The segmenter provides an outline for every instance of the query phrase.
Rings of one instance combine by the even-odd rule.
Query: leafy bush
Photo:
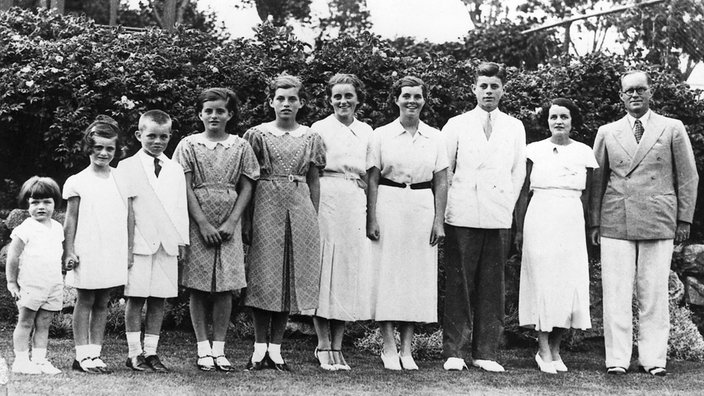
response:
[[[696,325],[693,323],[691,311],[685,306],[670,305],[670,335],[668,347],[668,357],[674,359],[679,359],[695,361],[704,361],[704,340]]]
[[[412,344],[412,353],[414,357],[419,360],[439,359],[442,355],[442,330],[438,329],[430,333],[419,333],[415,334]],[[368,352],[374,355],[378,355],[381,353],[383,344],[382,337],[379,328],[366,333],[364,337],[355,340],[354,345],[356,349]],[[400,343],[400,337],[398,331],[394,331],[397,345]]]

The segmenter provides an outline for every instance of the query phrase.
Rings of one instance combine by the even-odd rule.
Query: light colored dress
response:
[[[79,259],[79,265],[73,270],[66,273],[66,284],[75,288],[96,290],[124,285],[127,280],[127,260],[128,248],[127,225],[127,200],[134,197],[134,193],[127,190],[119,191],[112,170],[107,178],[100,177],[89,167],[68,178],[63,188],[63,198],[68,200],[73,197],[80,197],[80,200],[74,245],[75,252]]]
[[[250,142],[260,166],[261,176],[257,184],[253,200],[254,210],[252,221],[252,244],[248,254],[247,279],[248,285],[244,305],[270,311],[295,313],[317,308],[319,293],[320,271],[320,237],[316,211],[311,200],[306,175],[310,166],[325,167],[325,151],[321,136],[302,125],[296,130],[285,133],[268,124],[262,124],[247,131],[243,137]]]
[[[555,145],[548,139],[527,145],[527,156],[533,163],[530,181],[532,196],[528,206],[524,223],[522,257],[519,297],[519,324],[549,333],[554,327],[586,329],[591,327],[589,308],[589,277],[583,206],[580,197],[586,185],[587,168],[598,168],[592,149],[582,143],[574,142],[565,146]]]
[[[348,321],[369,320],[372,316],[371,298],[372,288],[375,283],[370,258],[370,242],[366,235],[366,197],[362,178],[366,172],[366,153],[368,141],[373,129],[368,125],[355,119],[350,126],[344,126],[333,114],[313,124],[311,129],[319,133],[324,142],[326,151],[326,165],[320,180],[320,196],[319,221],[321,237],[321,265],[320,290],[318,308],[313,314],[324,318]]]
[[[430,239],[435,213],[434,195],[431,189],[414,189],[379,185],[377,197],[376,213],[380,234],[379,240],[372,242],[371,260],[376,272],[376,283],[372,300],[374,319],[380,321],[437,322],[437,246],[430,246]],[[377,167],[381,171],[381,176],[398,183],[413,184],[432,181],[434,173],[443,171],[448,167],[447,152],[440,131],[421,122],[415,136],[407,133],[398,119],[377,129],[372,133],[367,155],[367,168]]]
[[[231,213],[238,196],[236,187],[241,175],[256,181],[259,175],[259,169],[252,149],[246,141],[234,135],[230,135],[226,140],[218,142],[209,141],[202,133],[188,136],[180,141],[172,158],[181,165],[185,173],[192,173],[191,187],[208,221],[217,229]],[[219,246],[210,246],[206,244],[196,223],[191,220],[189,231],[190,244],[186,250],[185,264],[181,267],[180,284],[185,287],[208,292],[219,292],[236,290],[246,287],[243,246],[241,235],[241,221],[237,222],[235,231],[230,239],[222,242]]]

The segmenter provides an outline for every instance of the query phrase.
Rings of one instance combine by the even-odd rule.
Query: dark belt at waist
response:
[[[414,183],[409,185],[403,183],[399,183],[389,179],[380,176],[379,183],[380,185],[384,185],[394,187],[401,188],[405,188],[408,186],[412,189],[416,190],[421,189],[432,189],[432,182],[430,181],[418,183]]]

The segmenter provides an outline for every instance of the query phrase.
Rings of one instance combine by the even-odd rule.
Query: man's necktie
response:
[[[160,161],[158,158],[154,158],[154,172],[156,176],[157,178],[162,168],[162,166],[160,165]]]
[[[484,126],[484,132],[487,139],[487,141],[490,137],[492,133],[492,126],[491,117],[491,113],[487,113],[486,122]]]
[[[635,120],[634,127],[634,135],[637,142],[638,143],[639,143],[641,139],[644,132],[644,129],[642,124],[640,120]]]

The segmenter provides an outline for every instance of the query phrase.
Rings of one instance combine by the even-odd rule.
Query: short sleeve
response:
[[[593,151],[589,146],[585,145],[583,145],[583,151],[582,149],[583,155],[584,165],[586,168],[590,168],[594,169],[599,168],[599,166],[597,162]]]
[[[80,196],[78,191],[77,180],[77,175],[73,175],[68,178],[64,184],[63,191],[62,195],[63,199],[67,200],[73,197]]]
[[[255,154],[252,148],[246,140],[242,142],[241,174],[242,174],[253,180],[259,179],[260,175],[259,165],[256,158]]]
[[[370,136],[367,148],[366,163],[366,168],[369,169],[375,167],[380,170],[382,169],[380,152],[381,148],[381,132],[378,130],[374,130]]]
[[[180,164],[183,169],[184,173],[193,172],[193,153],[192,144],[190,143],[190,139],[187,137],[180,141],[175,150],[172,157],[173,160]]]
[[[246,131],[243,137],[249,144],[254,154],[259,166],[260,177],[271,172],[271,165],[267,148],[264,143],[262,133],[257,127],[253,127]]]
[[[309,162],[319,168],[324,168],[326,165],[326,151],[324,142],[321,136],[317,132],[311,131],[310,135]]]
[[[434,173],[436,173],[446,169],[449,167],[448,154],[444,136],[439,132],[436,136],[436,142],[437,150]]]
[[[21,240],[25,244],[27,244],[30,238],[30,230],[28,225],[26,221],[25,221],[13,229],[10,235],[11,239],[17,239]]]
[[[535,143],[531,143],[526,146],[526,151],[525,149],[527,159],[531,160],[534,164],[535,163],[538,156],[537,149],[537,144]]]

